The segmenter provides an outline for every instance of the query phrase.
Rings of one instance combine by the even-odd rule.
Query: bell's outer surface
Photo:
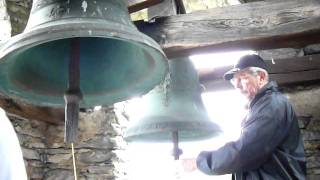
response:
[[[63,94],[68,87],[68,65],[70,57],[70,43],[72,38],[79,37],[80,41],[80,88],[83,95],[83,99],[80,104],[81,107],[92,107],[98,105],[107,105],[146,93],[163,80],[168,68],[166,57],[158,44],[147,36],[139,32],[130,20],[124,0],[34,0],[28,24],[24,32],[10,39],[0,50],[0,93],[33,104],[43,106],[64,106]]]
[[[189,59],[177,59],[175,60],[169,61],[170,78],[165,79],[171,83],[160,85],[142,98],[147,101],[147,107],[141,107],[143,108],[147,108],[146,113],[140,120],[131,122],[125,134],[125,138],[127,141],[154,142],[172,142],[172,132],[178,131],[179,141],[188,141],[208,139],[221,133],[220,127],[212,121],[209,118],[201,98],[201,89],[197,73]]]

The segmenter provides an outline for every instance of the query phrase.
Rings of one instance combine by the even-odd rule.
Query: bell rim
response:
[[[113,26],[107,28],[103,25],[97,23],[87,22],[84,25],[84,22],[73,22],[66,25],[61,20],[60,24],[53,26],[47,26],[43,28],[38,28],[28,29],[27,31],[13,37],[4,43],[0,49],[0,64],[4,62],[6,57],[12,53],[39,45],[45,43],[57,40],[80,37],[105,38],[110,38],[120,40],[132,40],[134,44],[146,49],[151,48],[155,50],[162,58],[158,62],[164,66],[165,70],[157,80],[151,81],[147,87],[143,90],[139,89],[137,85],[133,85],[134,95],[139,96],[145,94],[153,89],[157,85],[161,83],[164,79],[165,74],[168,72],[168,60],[165,54],[157,43],[151,38],[135,29],[130,28],[131,31],[125,31],[127,27],[116,23],[112,23]],[[1,94],[10,98],[18,100],[22,102],[39,106],[61,107],[65,104],[48,102],[30,101],[30,99],[24,98],[19,95],[19,92],[15,92],[9,89],[1,89]],[[80,107],[85,108],[97,105],[108,105],[125,100],[133,96],[124,91],[123,96],[115,98],[105,103],[88,104],[84,102],[80,103]],[[64,34],[63,38],[59,33],[63,30]],[[122,27],[124,27],[122,31],[118,31]],[[116,29],[117,33],[112,34]],[[93,26],[94,24],[95,28],[88,28]],[[50,36],[48,37],[49,32]]]
[[[171,132],[184,132],[195,131],[194,127],[197,127],[197,132],[202,132],[205,134],[195,137],[191,137],[179,136],[179,141],[184,142],[203,140],[209,139],[220,135],[223,132],[220,126],[214,122],[210,120],[209,116],[205,116],[198,118],[203,121],[195,121],[189,118],[188,121],[179,121],[174,118],[165,118],[167,121],[161,121],[161,123],[157,124],[152,123],[138,124],[131,125],[124,133],[124,138],[126,141],[133,142],[171,142],[171,138],[165,138],[161,139],[161,138],[155,140],[147,136],[153,136],[158,135],[159,138],[160,135],[167,134]],[[149,116],[138,121],[143,123],[144,119],[164,118],[165,116]],[[150,128],[150,125],[155,126],[161,126],[161,124],[165,124],[166,128],[157,127],[159,128]],[[177,123],[173,127],[171,123],[174,122],[173,121]],[[171,124],[171,126],[166,125],[166,123]]]

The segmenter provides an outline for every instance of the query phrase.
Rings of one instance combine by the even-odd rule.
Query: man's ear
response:
[[[266,77],[266,73],[262,71],[258,71],[259,79],[262,83],[263,82],[265,81],[267,76]]]

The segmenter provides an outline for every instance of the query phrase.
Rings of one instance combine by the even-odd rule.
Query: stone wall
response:
[[[293,104],[295,110],[298,116],[301,129],[303,136],[307,161],[307,172],[309,180],[316,180],[320,179],[320,85],[315,85],[311,86],[298,86],[291,88],[285,90],[288,97]]]
[[[116,116],[112,108],[103,108],[102,110],[84,113],[80,113],[79,129],[78,133],[79,137],[77,143],[75,143],[75,153],[78,179],[99,180],[121,180],[126,178],[125,154],[126,144],[122,137],[123,127]],[[43,122],[19,118],[10,116],[10,118],[15,128],[19,138],[25,160],[28,175],[30,179],[38,180],[42,179],[53,180],[70,180],[74,179],[73,172],[72,154],[70,144],[64,144],[64,124],[58,125],[54,125]]]
[[[11,37],[11,25],[9,16],[6,9],[6,1],[4,0],[0,0],[0,28],[1,26],[0,35],[0,43],[5,40]]]
[[[7,2],[7,10],[9,15],[10,13],[10,19],[12,26],[11,34],[13,36],[20,33],[24,30],[28,20],[32,4],[32,0],[1,0]]]

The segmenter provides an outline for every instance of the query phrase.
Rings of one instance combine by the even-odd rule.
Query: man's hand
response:
[[[181,162],[184,172],[192,172],[196,170],[197,169],[196,160],[197,159],[181,159]]]

